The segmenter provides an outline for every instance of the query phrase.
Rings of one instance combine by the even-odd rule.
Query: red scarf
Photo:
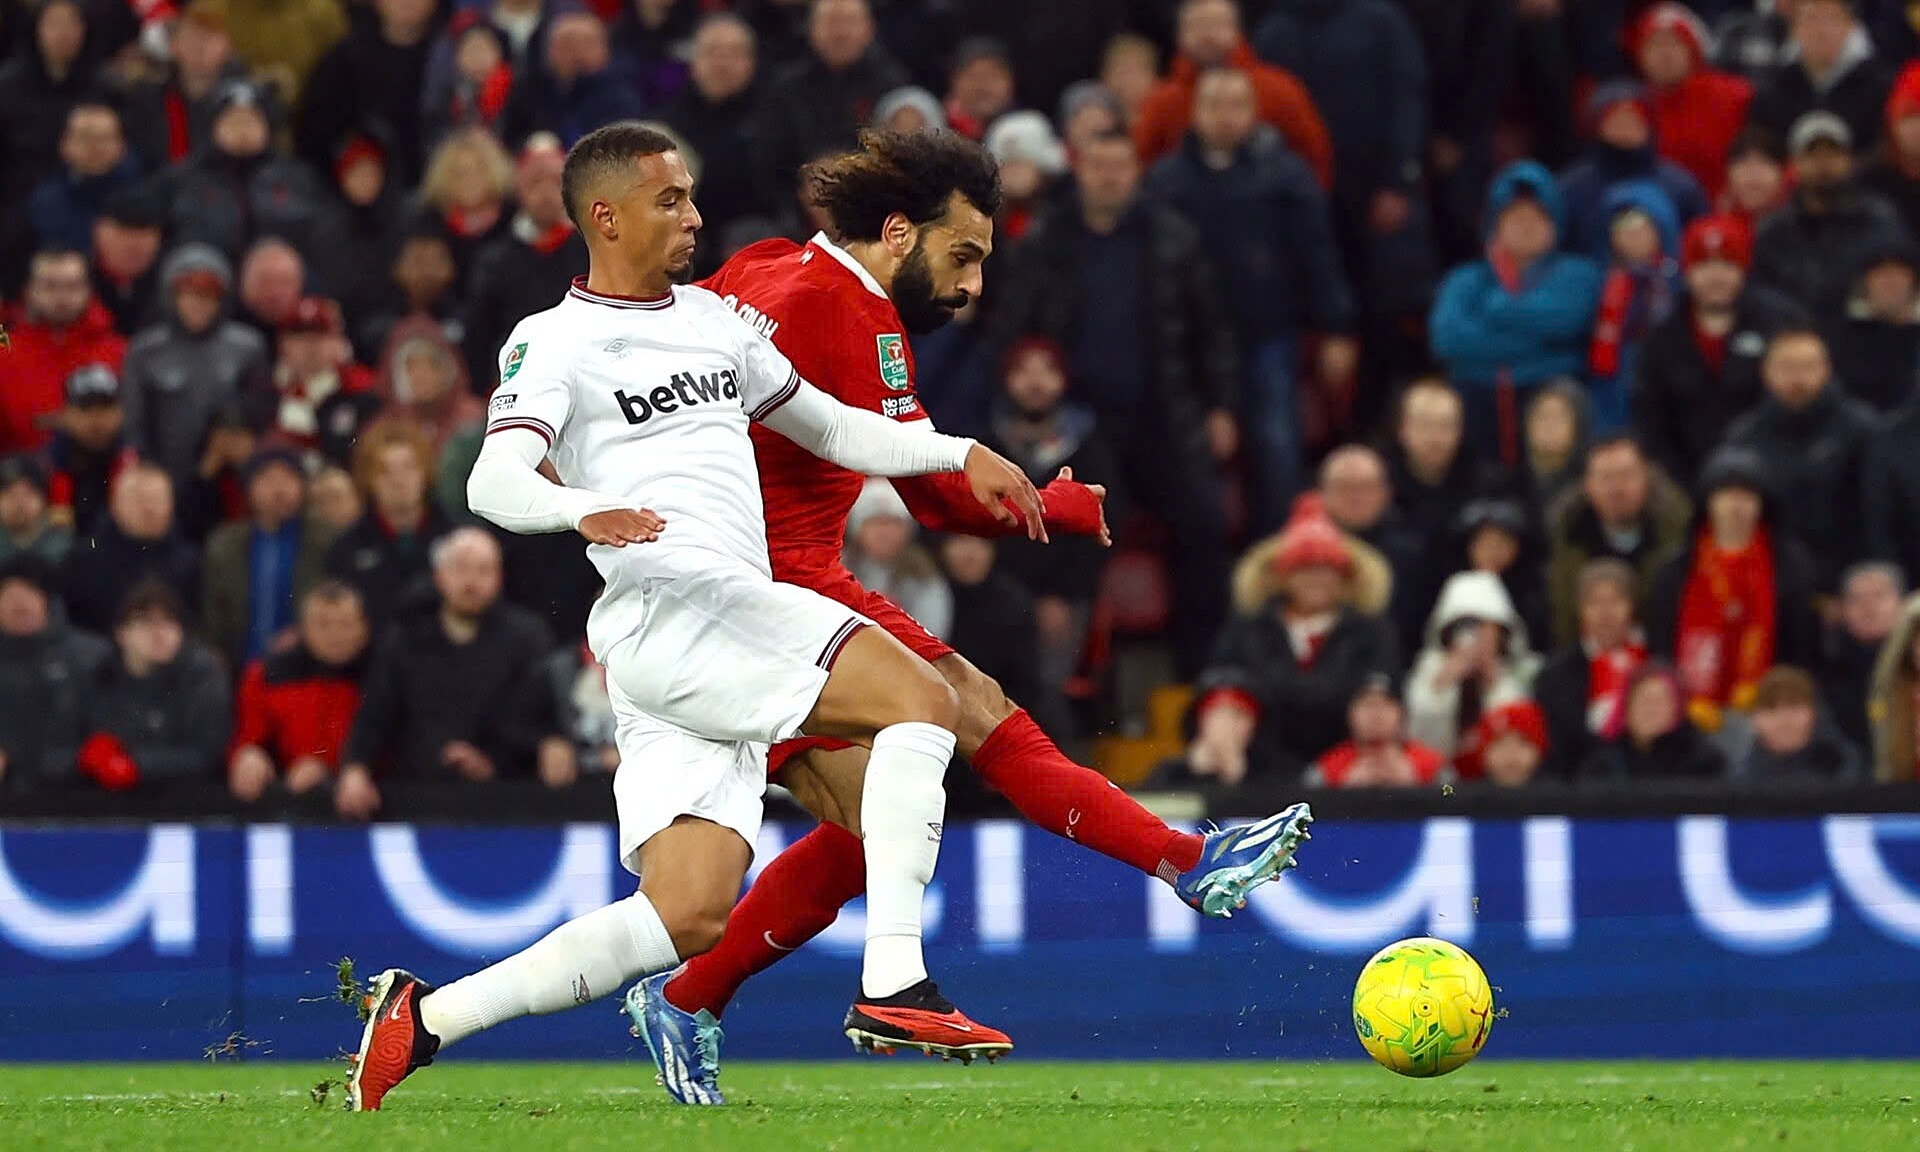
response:
[[[457,237],[470,239],[486,234],[499,222],[501,208],[497,205],[476,209],[452,208],[445,212],[444,219],[450,231]]]
[[[1709,333],[1700,325],[1697,313],[1691,315],[1691,328],[1697,348],[1714,376],[1718,377],[1724,372],[1729,334],[1714,335]]]
[[[1607,271],[1589,350],[1589,368],[1596,378],[1611,378],[1619,372],[1622,346],[1629,312],[1632,305],[1635,288],[1632,274],[1623,267],[1616,266]]]
[[[564,245],[573,234],[574,228],[570,222],[563,219],[531,240],[528,245],[542,255],[551,255]]]
[[[1618,736],[1618,726],[1624,716],[1623,695],[1631,676],[1647,658],[1645,644],[1631,641],[1590,656],[1588,667],[1587,718],[1590,731],[1608,738]]]
[[[1714,546],[1710,529],[1703,525],[1696,538],[1692,565],[1681,598],[1676,650],[1678,668],[1689,697],[1688,708],[1697,725],[1710,732],[1718,729],[1723,708],[1750,708],[1760,679],[1773,664],[1775,645],[1775,571],[1768,530],[1763,525],[1744,548],[1729,553]]]

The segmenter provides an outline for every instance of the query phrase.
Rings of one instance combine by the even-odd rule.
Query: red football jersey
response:
[[[763,241],[741,250],[704,283],[775,344],[805,380],[847,404],[903,421],[927,419],[914,390],[914,360],[895,306],[869,274],[843,252],[819,236],[803,247],[783,238]],[[819,458],[777,433],[756,424],[752,428],[775,573],[839,565],[848,516],[866,477]]]

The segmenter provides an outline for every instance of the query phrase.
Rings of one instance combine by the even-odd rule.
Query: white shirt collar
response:
[[[873,295],[890,300],[886,292],[866,268],[843,249],[832,242],[824,231],[818,231],[809,242],[810,247],[816,247],[850,270]]]

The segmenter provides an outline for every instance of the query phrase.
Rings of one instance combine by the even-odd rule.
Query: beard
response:
[[[963,292],[946,297],[937,296],[922,238],[895,274],[891,296],[904,326],[912,335],[931,333],[952,321],[956,312],[968,303],[970,297]]]

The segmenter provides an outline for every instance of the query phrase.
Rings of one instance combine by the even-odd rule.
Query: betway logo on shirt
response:
[[[686,407],[719,400],[737,401],[739,397],[738,378],[734,369],[724,369],[716,373],[697,376],[691,373],[675,373],[666,384],[653,388],[649,394],[631,394],[616,390],[615,398],[628,422],[633,425],[645,424],[656,412],[664,415]]]

